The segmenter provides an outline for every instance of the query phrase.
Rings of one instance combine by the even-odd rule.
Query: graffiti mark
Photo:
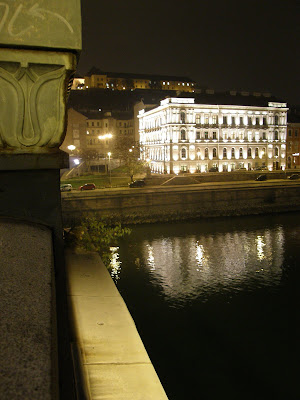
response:
[[[39,7],[39,3],[34,4],[31,8],[26,11],[24,8],[23,4],[20,4],[15,11],[9,20],[9,13],[10,9],[8,4],[4,2],[0,2],[0,7],[4,7],[4,11],[3,15],[0,20],[0,32],[1,32],[7,20],[8,22],[7,30],[8,34],[12,37],[18,37],[23,35],[30,30],[35,27],[31,24],[26,28],[19,32],[15,32],[14,26],[17,25],[16,21],[21,12],[25,13],[30,16],[38,18],[42,20],[46,19],[44,14],[51,15],[59,20],[69,29],[71,33],[75,33],[73,29],[69,22],[61,15],[58,13]]]

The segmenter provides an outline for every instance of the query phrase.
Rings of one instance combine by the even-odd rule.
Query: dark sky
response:
[[[84,75],[93,65],[105,71],[146,73],[187,76],[195,80],[202,86],[222,90],[232,89],[256,91],[268,91],[290,103],[300,104],[300,0],[282,0],[220,1],[184,0],[180,1],[160,0],[147,1],[143,0],[112,0],[108,1],[96,0],[82,0],[83,42],[83,49],[77,73]]]

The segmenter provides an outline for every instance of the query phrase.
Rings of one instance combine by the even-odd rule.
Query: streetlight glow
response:
[[[69,145],[67,148],[72,151],[76,149],[76,146],[73,145]]]

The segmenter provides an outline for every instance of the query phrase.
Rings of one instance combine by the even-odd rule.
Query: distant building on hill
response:
[[[74,78],[72,89],[88,89],[93,88],[115,90],[119,91],[128,90],[132,91],[138,89],[169,90],[193,93],[195,90],[195,86],[196,82],[187,77],[171,76],[148,74],[144,74],[108,72],[101,71],[100,69],[94,67],[82,78]]]
[[[265,168],[269,170],[286,169],[286,150],[287,108],[285,103],[271,101],[259,96],[247,100],[237,97],[234,103],[230,104],[231,96],[210,96],[211,102],[208,101],[207,97],[197,98],[197,102],[192,97],[168,98],[161,101],[159,106],[149,110],[139,110],[139,125],[140,142],[143,150],[142,157],[149,162],[152,172],[167,173],[221,171],[233,171],[237,169],[251,170],[257,168]],[[243,105],[243,102],[250,104],[252,99],[254,105]]]

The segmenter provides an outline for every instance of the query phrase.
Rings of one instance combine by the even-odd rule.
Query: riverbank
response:
[[[225,216],[251,215],[300,210],[300,182],[287,180],[271,180],[264,182],[252,181],[224,182],[206,183],[182,186],[158,186],[139,188],[118,188],[83,192],[75,191],[62,193],[62,206],[64,226],[76,225],[84,215],[92,214],[109,219],[117,219],[128,224],[181,220],[193,218],[201,218]]]

